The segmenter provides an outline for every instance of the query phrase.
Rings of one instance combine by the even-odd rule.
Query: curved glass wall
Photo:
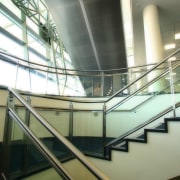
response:
[[[56,33],[54,25],[46,6],[43,1],[21,1],[1,0],[0,3],[0,40],[0,52],[7,53],[27,61],[22,63],[27,66],[34,62],[43,65],[49,66],[54,68],[58,67],[63,69],[61,73],[66,73],[66,68],[70,68],[73,69],[73,65],[69,56],[64,47],[62,42]],[[66,78],[66,75],[57,75],[55,71],[51,73],[40,71],[36,69],[30,69],[23,67],[21,67],[16,64],[12,63],[12,59],[7,58],[7,61],[0,61],[0,73],[1,71],[0,85],[8,86],[23,90],[39,93],[63,95],[70,95],[80,96],[85,95],[84,90],[78,77],[74,76]],[[73,87],[78,85],[78,90]],[[50,27],[46,27],[46,23],[48,23]],[[46,68],[47,71],[52,69]],[[49,30],[54,31],[49,33]],[[35,65],[32,66],[35,68]],[[17,7],[19,4],[19,8]]]

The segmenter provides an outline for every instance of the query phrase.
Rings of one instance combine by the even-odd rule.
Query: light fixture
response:
[[[168,44],[164,46],[165,50],[174,49],[176,47],[175,43],[171,43],[173,44]]]
[[[176,33],[175,36],[176,41],[178,39],[180,39],[180,33]]]

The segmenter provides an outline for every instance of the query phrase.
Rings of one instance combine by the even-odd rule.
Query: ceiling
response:
[[[127,66],[126,63],[126,57],[124,37],[123,30],[121,12],[120,0],[52,0],[50,1],[46,0],[46,2],[54,19],[63,41],[66,49],[69,54],[76,69],[85,70],[95,70],[116,69]]]
[[[153,4],[157,5],[159,9],[160,20],[161,24],[166,24],[170,22],[174,22],[178,20],[179,22],[180,8],[180,1],[178,0],[132,0],[133,17],[135,21],[136,20],[141,16],[142,18],[142,15],[144,7],[149,6],[147,5]]]
[[[163,56],[165,57],[174,51],[174,49],[171,49],[173,50],[167,52],[164,48],[165,45],[171,43],[175,43],[177,44],[177,49],[179,45],[177,43],[179,43],[178,41],[175,41],[174,36],[175,33],[180,32],[180,24],[179,20],[180,14],[180,0],[132,0],[132,10],[133,18],[132,16],[133,26],[133,31],[134,39],[133,37],[134,45],[134,53],[135,65],[144,65],[146,57],[145,48],[144,30],[143,23],[143,9],[147,6],[151,4],[153,4],[157,5],[159,14],[160,25],[162,42]]]
[[[121,0],[52,0],[50,1],[46,0],[46,2],[54,19],[63,41],[66,49],[69,54],[76,69],[85,70],[96,70],[115,69],[127,67],[127,64],[124,35],[123,31],[121,7]],[[134,38],[134,48],[135,62],[145,58],[145,50],[143,24],[143,11],[144,7],[150,4],[155,4],[159,7],[160,26],[164,26],[165,31],[167,28],[167,24],[179,22],[180,12],[180,0],[131,0]],[[140,65],[144,64],[144,60],[143,62],[137,63],[134,65]]]

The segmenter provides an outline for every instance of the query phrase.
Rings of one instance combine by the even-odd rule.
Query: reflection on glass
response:
[[[17,68],[15,65],[12,65],[3,61],[0,61],[0,84],[3,85],[11,87],[15,87],[16,82],[16,78]],[[12,73],[9,73],[10,72]],[[7,78],[4,78],[5,77]]]
[[[21,16],[21,11],[14,5],[12,1],[8,0],[9,1],[5,0],[1,0],[1,3],[5,6],[16,16],[20,18]]]
[[[61,179],[63,178],[59,175],[45,158],[43,155],[37,148],[23,131],[16,123],[13,119],[9,119],[13,122],[12,130],[11,134],[12,134],[10,142],[9,150],[9,159],[8,178],[13,179],[18,179],[24,176],[26,176],[27,177],[22,179],[28,179],[37,178],[43,175],[43,174],[47,174],[47,178],[48,177],[47,173],[51,174],[51,177],[55,177],[57,179]],[[41,170],[45,170],[41,172],[43,173],[34,173],[36,172],[40,172]],[[27,176],[32,173],[35,175],[30,175],[30,177]],[[46,172],[46,168],[47,170],[47,172]]]
[[[22,37],[22,26],[19,25],[19,26],[14,22],[13,22],[8,18],[2,14],[0,14],[1,24],[2,28],[3,28],[7,31],[12,34],[16,37],[21,40],[23,40]],[[17,33],[14,33],[15,32]]]
[[[23,58],[24,58],[24,51],[23,46],[20,45],[8,37],[4,35],[1,33],[0,34],[0,40],[1,38],[0,45],[0,49],[2,49],[2,50],[18,57]]]
[[[46,56],[46,50],[45,45],[42,45],[44,44],[40,41],[41,40],[34,37],[36,36],[31,35],[33,34],[28,33],[28,46],[30,47],[42,55],[46,57],[45,54]]]

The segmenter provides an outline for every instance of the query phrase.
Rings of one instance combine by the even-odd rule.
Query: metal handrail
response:
[[[170,72],[168,71],[170,70],[168,70],[164,72],[158,76],[154,79],[153,79],[143,86],[128,96],[123,99],[119,102],[110,108],[106,110],[106,114],[110,113],[112,111],[118,107],[122,104],[126,102],[133,97],[139,92],[140,92],[144,89],[145,89],[155,82],[156,82]],[[179,63],[177,66],[173,67],[173,69],[177,68],[179,65]]]
[[[149,120],[139,125],[133,129],[120,136],[115,139],[111,141],[106,145],[105,144],[105,148],[109,146],[110,146],[118,141],[122,140],[128,136],[141,129],[151,123],[158,119],[164,115],[172,111],[173,109],[173,107],[171,107],[167,109],[160,113],[156,116]],[[175,107],[177,108],[180,107],[180,102],[176,103]]]
[[[12,118],[12,119],[16,121],[17,123],[23,130],[26,134],[33,142],[36,146],[41,152],[42,153],[43,153],[52,165],[61,176],[64,176],[62,177],[69,180],[73,179],[63,167],[59,160],[51,153],[48,149],[35,135],[28,127],[17,115],[12,108],[9,108],[9,114]]]
[[[85,158],[85,156],[73,145],[62,135],[54,128],[43,118],[42,119],[41,115],[36,112],[25,100],[21,97],[17,91],[11,88],[8,88],[9,92],[11,92],[26,108],[38,119],[41,124],[45,127],[60,141],[69,149],[71,150],[71,151],[81,163],[85,165],[98,179],[107,180],[109,179],[104,175],[104,174]]]
[[[168,59],[169,61],[169,58],[175,55],[179,52],[180,52],[180,48],[178,49],[174,52],[170,54],[170,55],[165,58],[160,62],[153,67],[149,70],[147,71],[135,80],[129,84],[127,85],[123,88],[118,91],[110,97],[107,99],[105,103],[106,103],[108,102],[120,93],[123,92],[123,91],[131,86],[144,77],[155,69],[159,66],[166,62]]]
[[[77,73],[78,72],[91,72],[89,73],[95,72],[101,74],[103,73],[101,72],[107,72],[109,73],[114,71],[118,72],[117,71],[121,72],[119,71],[126,71],[126,72],[131,69],[141,68],[150,66],[155,65],[158,63],[154,63],[142,65],[136,66],[128,67],[117,69],[113,69],[97,70],[88,70],[72,69],[68,69],[56,67],[45,65],[33,62],[30,62],[18,57],[2,51],[0,51],[0,54],[2,54],[10,57],[21,61],[29,64],[35,65],[49,69],[53,69],[52,68],[56,70],[60,70],[64,72],[64,71],[68,71]],[[23,65],[24,67],[28,67],[34,69],[45,71],[46,70],[35,68],[28,66]],[[69,73],[69,75],[79,75],[77,74],[73,74]],[[56,72],[54,71],[49,71],[52,72]],[[88,74],[88,76],[90,75],[92,74]],[[66,74],[65,72],[64,74]]]

